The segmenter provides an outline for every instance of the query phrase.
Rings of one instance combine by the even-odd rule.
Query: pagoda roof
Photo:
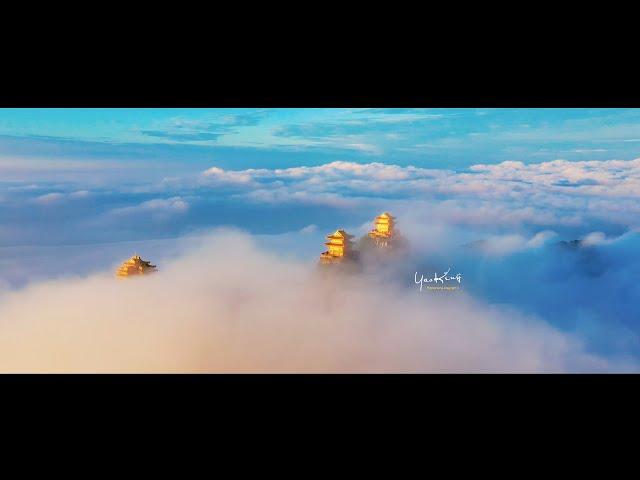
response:
[[[342,229],[338,229],[332,234],[327,235],[327,238],[345,238],[347,239],[354,238],[354,236],[347,233]]]
[[[127,265],[142,265],[151,267],[155,267],[155,265],[152,265],[150,261],[143,260],[139,255],[135,254],[131,257],[131,258],[122,263],[122,267],[126,266]]]

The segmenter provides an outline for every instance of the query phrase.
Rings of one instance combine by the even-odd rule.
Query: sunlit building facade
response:
[[[324,242],[328,249],[320,255],[320,263],[323,264],[341,263],[346,260],[350,260],[354,258],[355,252],[352,240],[354,236],[347,233],[344,230],[340,229],[331,234],[327,235],[327,242]]]
[[[377,216],[374,222],[374,229],[369,232],[368,236],[379,246],[388,246],[394,237],[395,235],[395,218],[387,212],[385,212],[378,216]]]
[[[140,256],[136,254],[122,264],[116,272],[116,276],[120,278],[124,278],[132,276],[143,275],[153,273],[157,271],[157,267],[148,261],[143,260]]]

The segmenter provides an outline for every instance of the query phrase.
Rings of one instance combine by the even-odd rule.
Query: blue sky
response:
[[[137,250],[163,266],[177,260],[177,242],[210,234],[213,229],[231,227],[249,235],[263,253],[314,266],[327,233],[340,227],[357,236],[366,234],[375,215],[385,210],[393,213],[413,252],[397,281],[412,290],[414,269],[443,270],[450,266],[465,273],[468,294],[492,307],[500,304],[575,336],[593,352],[640,366],[640,254],[640,109],[9,109],[0,109],[0,296],[38,282],[107,272]],[[579,248],[559,247],[561,241],[584,240]]]
[[[477,163],[496,163],[507,160],[535,163],[557,159],[576,160],[631,159],[640,156],[640,112],[636,109],[1,109],[0,114],[0,155],[18,154],[40,159],[55,158],[125,161],[154,159],[168,170],[182,171],[190,166],[198,167],[207,162],[229,169],[286,167],[297,165],[316,165],[335,160],[362,162],[379,161],[401,165],[461,169]]]

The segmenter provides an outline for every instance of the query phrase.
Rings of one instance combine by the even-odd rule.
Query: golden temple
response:
[[[140,256],[135,253],[130,259],[126,261],[120,266],[116,272],[116,276],[122,278],[132,276],[143,275],[156,272],[157,270],[155,265],[151,265],[149,261],[142,260]]]
[[[395,235],[395,218],[387,212],[385,212],[375,218],[375,228],[368,233],[368,237],[375,241],[378,246],[387,246],[391,240]]]
[[[354,251],[352,240],[354,236],[347,233],[344,230],[340,229],[331,234],[327,235],[327,242],[324,243],[328,248],[328,250],[320,254],[320,264],[326,264],[341,263],[346,260],[350,260],[354,258],[355,250]]]

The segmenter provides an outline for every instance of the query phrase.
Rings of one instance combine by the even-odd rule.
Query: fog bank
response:
[[[238,232],[220,231],[193,244],[153,276],[128,280],[116,280],[110,271],[102,274],[30,284],[25,289],[0,293],[0,370],[4,372],[513,372],[620,371],[632,368],[587,353],[577,338],[561,333],[538,318],[483,303],[462,292],[438,295],[385,281],[384,275],[341,277],[318,274],[313,262],[300,262],[258,247],[250,236]]]

